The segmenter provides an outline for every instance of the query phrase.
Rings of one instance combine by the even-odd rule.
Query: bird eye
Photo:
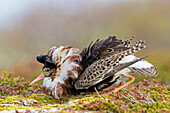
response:
[[[50,74],[50,69],[48,68],[44,68],[43,67],[42,72],[45,76],[49,76]]]
[[[41,71],[46,71],[47,68],[45,68]]]
[[[46,76],[49,76],[50,73],[48,72],[44,72],[45,77]]]

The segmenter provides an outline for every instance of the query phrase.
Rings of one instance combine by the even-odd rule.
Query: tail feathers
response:
[[[149,76],[152,77],[150,76],[155,76],[155,77],[159,74],[156,72],[156,68],[155,67],[145,68],[140,69],[138,68],[133,67],[129,67],[130,70],[135,73],[139,75]]]
[[[116,73],[125,68],[129,67],[129,66],[134,64],[135,63],[140,61],[149,56],[145,56],[145,57],[140,58],[130,62],[124,63],[122,63],[115,67],[110,73],[112,73],[112,75]]]
[[[114,58],[112,59],[116,59],[113,61],[118,63],[125,57],[131,55],[139,51],[140,50],[144,49],[146,46],[145,45],[141,45],[145,42],[143,41],[139,41],[141,42],[137,41],[132,47],[126,50],[116,54],[114,56],[110,56]],[[110,58],[109,56],[108,58]]]
[[[131,42],[134,38],[134,35],[131,39],[124,41],[120,42],[125,46],[123,47],[130,47]]]
[[[131,54],[135,53],[144,48],[146,47],[143,45],[142,46],[143,42],[142,40],[139,44],[132,45],[134,46],[132,47],[127,50],[121,52],[112,56],[106,58],[105,61],[109,61],[105,64],[108,65],[112,64],[112,66],[111,66],[113,71],[110,73],[116,73],[123,69],[132,65],[136,63],[141,61],[143,59],[147,57],[147,56],[140,59],[134,59],[133,61],[122,63],[120,63],[121,60],[127,56],[131,55]]]
[[[156,68],[150,63],[145,60],[141,60],[137,62],[130,66],[129,67],[130,70],[135,73],[139,75],[150,76],[157,76],[158,73],[156,72]],[[122,61],[121,59],[120,63],[125,63],[130,62],[134,60],[139,59],[138,57],[137,59],[137,57],[133,55],[128,55],[130,56],[126,56]]]

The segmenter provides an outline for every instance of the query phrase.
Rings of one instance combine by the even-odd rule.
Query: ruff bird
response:
[[[133,82],[135,80],[135,76],[128,75],[133,72],[140,75],[149,76],[155,76],[158,74],[155,67],[150,63],[142,59],[146,57],[138,58],[133,54],[145,48],[144,41],[141,40],[137,41],[133,44],[131,44],[133,37],[129,40],[124,41],[118,40],[115,36],[111,36],[106,39],[102,40],[98,39],[95,43],[91,42],[89,46],[83,49],[83,51],[79,54],[75,54],[80,50],[69,46],[55,46],[50,49],[46,55],[37,56],[37,61],[44,64],[41,74],[33,81],[29,84],[31,85],[41,79],[44,79],[43,83],[43,87],[44,87],[50,90],[55,98],[59,98],[60,96],[65,95],[76,94],[80,92],[92,92],[96,90],[96,89],[102,92],[114,89],[114,90],[110,92],[116,92]],[[123,84],[129,77],[131,80]]]

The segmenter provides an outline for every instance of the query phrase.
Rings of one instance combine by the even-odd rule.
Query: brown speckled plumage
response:
[[[132,54],[146,47],[144,46],[140,46],[145,42],[141,41],[137,41],[135,45],[128,49],[124,51],[122,51],[116,54],[113,54],[103,59],[98,60],[86,68],[86,69],[81,75],[75,83],[75,88],[78,89],[87,89],[92,86],[93,86],[102,81],[111,76],[115,76],[114,75],[110,75],[106,76],[107,74],[113,70],[115,70],[113,69],[119,65],[119,61],[121,61],[124,57]]]

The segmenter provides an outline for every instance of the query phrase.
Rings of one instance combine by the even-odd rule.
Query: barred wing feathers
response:
[[[78,89],[87,89],[92,86],[93,86],[98,83],[109,77],[108,75],[106,78],[107,73],[109,73],[113,70],[118,66],[120,61],[126,56],[130,55],[146,47],[141,45],[145,42],[141,41],[138,41],[140,42],[135,42],[137,43],[130,48],[126,50],[120,52],[109,57],[107,57],[103,59],[97,61],[92,64],[88,67],[86,69],[78,79],[75,83],[75,88]]]

